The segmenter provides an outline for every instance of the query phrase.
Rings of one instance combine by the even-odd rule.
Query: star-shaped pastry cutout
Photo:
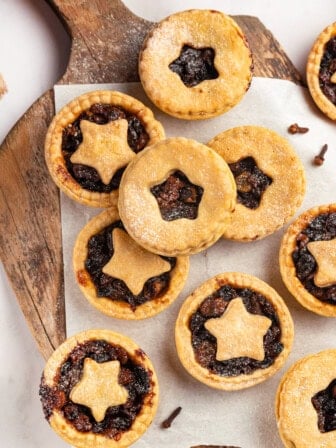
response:
[[[333,379],[329,385],[324,389],[320,391],[313,396],[311,400],[314,407],[317,412],[317,420],[318,428],[321,433],[325,433],[336,430],[336,421],[335,417],[336,413],[336,399],[335,395],[336,379]]]
[[[136,295],[141,292],[146,281],[151,278],[163,274],[171,269],[171,264],[159,256],[149,252],[140,246],[124,231],[120,229],[113,229],[112,234],[114,252],[110,260],[102,269],[103,273],[116,278],[123,280],[132,293]]]
[[[205,328],[217,339],[217,347],[216,358],[219,362],[241,357],[248,357],[260,361],[264,359],[265,355],[264,350],[263,339],[272,322],[269,318],[260,315],[252,314],[247,311],[241,298],[238,297],[230,301],[225,311],[221,317],[209,319],[205,324]]]
[[[83,137],[83,141],[72,155],[70,159],[71,163],[85,165],[96,169],[102,181],[105,185],[109,184],[113,176],[117,170],[127,165],[135,154],[129,146],[127,140],[128,123],[126,119],[118,119],[105,124],[101,125],[85,120],[80,121],[80,127]]]
[[[314,276],[314,282],[316,286],[321,287],[326,287],[331,286],[336,283],[336,238],[328,241],[314,241],[307,244],[307,247],[309,251],[314,257],[317,263],[318,268]]]
[[[98,423],[104,419],[107,408],[120,405],[126,403],[128,397],[128,393],[127,389],[119,384],[118,379],[120,369],[120,365],[119,361],[111,361],[102,363],[98,363],[90,358],[85,358],[82,376],[79,382],[75,385],[70,394],[70,399],[75,403],[84,405],[90,408],[93,416]]]
[[[336,83],[336,72],[334,72],[330,79],[330,80],[332,83]]]

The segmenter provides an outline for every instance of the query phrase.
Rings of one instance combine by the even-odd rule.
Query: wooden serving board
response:
[[[59,192],[48,173],[44,159],[44,141],[47,129],[54,113],[53,91],[51,89],[38,99],[11,130],[0,149],[0,256],[26,320],[43,356],[47,358],[66,337],[61,234]],[[75,0],[47,0],[61,20],[72,37],[72,46],[68,67],[59,84],[105,83],[138,81],[137,67],[138,53],[145,35],[153,24],[134,15],[118,0],[83,0],[79,3]],[[272,35],[257,18],[248,16],[235,16],[234,18],[245,32],[254,56],[254,76],[286,79],[301,85],[300,75]]]

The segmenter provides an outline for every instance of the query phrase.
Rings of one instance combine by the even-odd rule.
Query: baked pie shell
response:
[[[118,196],[118,188],[108,193],[91,191],[83,188],[68,171],[62,152],[62,134],[65,127],[75,121],[81,113],[90,108],[93,104],[102,103],[110,104],[121,108],[137,116],[144,126],[149,136],[148,146],[164,138],[164,130],[162,126],[155,118],[151,110],[138,100],[121,92],[98,90],[89,92],[77,97],[60,110],[53,119],[48,129],[45,141],[45,157],[46,163],[52,178],[59,188],[72,199],[82,204],[94,207],[108,207],[116,205]]]
[[[218,274],[201,285],[186,299],[181,308],[176,322],[175,331],[175,341],[178,355],[183,366],[195,379],[213,388],[228,391],[243,389],[253,386],[267,379],[273,375],[282,367],[288,356],[292,348],[294,333],[294,328],[292,319],[288,309],[283,300],[273,288],[261,280],[251,275],[237,272],[227,272],[229,273]],[[205,298],[212,294],[225,284],[240,288],[248,288],[262,294],[274,307],[279,318],[281,329],[281,341],[283,345],[283,349],[272,365],[264,369],[259,369],[250,374],[245,374],[233,377],[227,377],[215,374],[200,365],[195,358],[191,340],[192,334],[189,328],[189,320],[191,316],[198,308]]]
[[[308,56],[306,71],[307,82],[310,93],[314,101],[321,111],[332,120],[336,120],[336,106],[328,99],[320,88],[319,79],[319,75],[321,62],[327,42],[336,35],[336,21],[334,23],[325,28],[317,38]]]
[[[253,157],[259,169],[265,174],[272,178],[272,182],[263,193],[259,206],[255,209],[251,209],[238,202],[232,215],[230,224],[225,228],[223,237],[229,239],[245,242],[264,238],[284,226],[295,213],[301,204],[305,193],[306,185],[305,172],[301,161],[288,141],[272,130],[258,126],[242,126],[233,128],[216,135],[207,145],[214,149],[229,165],[247,157]]]
[[[119,190],[119,197],[118,206],[121,219],[130,236],[139,244],[151,252],[168,256],[187,255],[198,252],[208,247],[221,237],[228,222],[235,205],[236,188],[233,176],[228,166],[220,156],[210,148],[194,140],[179,137],[163,140],[141,152],[128,166],[123,175]],[[197,218],[192,220],[184,218],[166,222],[161,216],[160,210],[155,196],[151,193],[150,188],[163,182],[176,170],[182,171],[193,184],[203,187],[204,191],[199,205]]]
[[[80,288],[84,295],[91,304],[100,311],[109,316],[121,319],[132,320],[136,320],[151,317],[159,313],[165,309],[175,300],[182,289],[188,276],[189,268],[189,257],[185,256],[177,257],[175,266],[171,272],[170,284],[168,289],[164,295],[158,298],[150,300],[138,306],[133,310],[128,303],[120,300],[116,300],[106,297],[98,297],[96,291],[96,287],[90,275],[85,266],[85,261],[87,257],[88,248],[87,247],[90,237],[98,233],[106,227],[116,221],[120,220],[118,212],[116,208],[110,208],[105,210],[90,220],[84,227],[79,234],[76,240],[73,252],[73,266],[76,280]]]
[[[284,235],[280,246],[279,257],[280,270],[282,278],[288,290],[303,307],[317,314],[328,317],[336,317],[336,306],[322,301],[318,299],[306,290],[304,286],[298,278],[296,274],[296,269],[292,257],[292,255],[296,247],[296,238],[309,224],[313,219],[322,214],[327,213],[336,213],[336,204],[328,204],[326,205],[316,206],[304,212],[291,224]]]
[[[334,448],[336,445],[336,431],[332,431],[325,433],[321,433],[318,428],[318,424],[317,412],[314,408],[311,402],[311,398],[317,393],[326,388],[336,377],[336,349],[329,349],[305,357],[299,360],[293,365],[289,369],[282,378],[277,390],[275,404],[275,412],[279,433],[283,443],[286,448],[304,448],[313,447]]]
[[[244,33],[233,19],[219,11],[193,9],[172,14],[154,26],[148,35],[141,50],[139,60],[139,76],[145,91],[154,104],[166,113],[182,119],[193,120],[209,118],[220,114],[230,109],[240,101],[250,86],[253,65],[251,52]],[[209,47],[215,49],[215,56],[214,65],[219,75],[217,79],[205,80],[192,87],[186,87],[178,74],[169,69],[169,64],[179,57],[182,48],[184,44],[190,45],[195,48],[202,48]]]
[[[136,441],[146,430],[151,423],[155,415],[157,409],[159,396],[159,390],[157,378],[153,365],[145,353],[129,338],[123,335],[107,330],[97,329],[83,331],[69,338],[56,349],[47,362],[43,373],[46,385],[52,387],[57,383],[56,379],[59,373],[59,369],[62,364],[67,358],[69,354],[76,346],[89,340],[104,340],[112,344],[122,346],[133,360],[151,372],[151,392],[146,395],[141,411],[137,416],[129,430],[124,432],[119,441],[114,440],[98,434],[81,432],[75,429],[63,416],[61,412],[54,410],[49,420],[51,427],[67,442],[77,448],[126,448]]]

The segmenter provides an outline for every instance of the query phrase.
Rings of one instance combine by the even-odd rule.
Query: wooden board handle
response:
[[[58,190],[50,178],[44,159],[44,141],[46,132],[54,113],[53,91],[48,91],[29,109],[11,131],[0,148],[0,164],[2,172],[0,179],[0,256],[26,320],[42,354],[46,359],[66,336],[60,211]],[[138,54],[144,37],[153,24],[134,15],[118,0],[48,0],[65,24],[72,38],[72,48],[68,67],[60,83],[84,83],[125,82],[138,80],[137,67]],[[300,84],[300,76],[270,32],[256,18],[245,16],[234,16],[246,34],[254,55],[255,75],[288,79]]]
[[[75,0],[48,0],[65,25],[72,39],[72,47],[68,66],[64,75],[59,83],[65,84],[82,83],[92,83],[127,82],[138,81],[138,55],[140,47],[146,34],[152,25],[152,23],[135,15],[120,0],[86,0],[79,2]]]

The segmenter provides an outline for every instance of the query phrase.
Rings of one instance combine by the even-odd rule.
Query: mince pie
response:
[[[125,229],[116,209],[109,208],[90,220],[78,235],[74,248],[73,261],[75,274],[78,285],[90,303],[103,313],[113,317],[127,319],[142,319],[155,315],[169,306],[176,298],[183,287],[187,277],[189,268],[189,257],[163,257],[149,252],[131,239]]]
[[[336,204],[329,204],[312,208],[300,215],[289,227],[282,240],[279,257],[281,274],[284,282],[291,293],[304,307],[318,314],[326,316],[336,316]]]
[[[84,94],[76,98],[63,108],[54,118],[47,133],[45,145],[45,152],[46,162],[52,177],[56,184],[71,198],[86,205],[98,207],[108,207],[116,204],[120,179],[127,164],[141,151],[146,147],[164,138],[164,130],[160,123],[154,119],[153,113],[139,101],[132,97],[122,93],[113,91],[97,91]]]
[[[182,306],[176,322],[175,335],[177,351],[182,364],[193,377],[211,387],[224,390],[235,390],[250,387],[267,379],[280,369],[290,352],[293,339],[293,323],[286,305],[274,289],[256,277],[241,273],[234,272],[220,274],[203,283],[188,297]]]
[[[168,256],[184,255],[199,252],[214,243],[223,233],[235,204],[236,191],[233,177],[226,163],[216,152],[204,145],[193,140],[180,137],[161,141],[142,152],[129,165],[125,171],[120,185],[118,206],[121,219],[130,236],[140,245],[152,252]]]
[[[120,334],[105,330],[88,330],[71,337],[56,349],[47,362],[42,377],[39,392],[45,417],[53,429],[68,443],[78,448],[126,448],[134,442],[146,431],[156,412],[158,401],[158,382],[152,363],[144,352],[130,339]]]
[[[251,53],[245,35],[234,20],[221,12],[212,10],[198,10],[194,9],[176,13],[163,20],[154,26],[147,37],[140,52],[139,65],[139,76],[145,91],[154,104],[165,112],[178,118],[192,120],[209,118],[220,114],[230,109],[240,101],[250,86],[253,65]]]
[[[316,104],[324,114],[333,120],[336,120],[336,21],[321,32],[316,40],[309,54],[306,71],[308,87],[312,97]]]
[[[226,238],[241,241],[250,241],[262,238],[272,233],[284,225],[294,214],[302,202],[305,191],[305,175],[303,165],[288,141],[270,129],[257,126],[241,126],[224,131],[212,139],[207,145],[219,153],[228,164],[234,176],[237,189],[237,202],[230,225],[226,227],[223,236]]]
[[[289,369],[282,379],[277,392],[275,409],[279,432],[285,447],[290,448],[318,448],[335,448],[336,442],[336,349],[329,349],[306,357],[299,360]]]

